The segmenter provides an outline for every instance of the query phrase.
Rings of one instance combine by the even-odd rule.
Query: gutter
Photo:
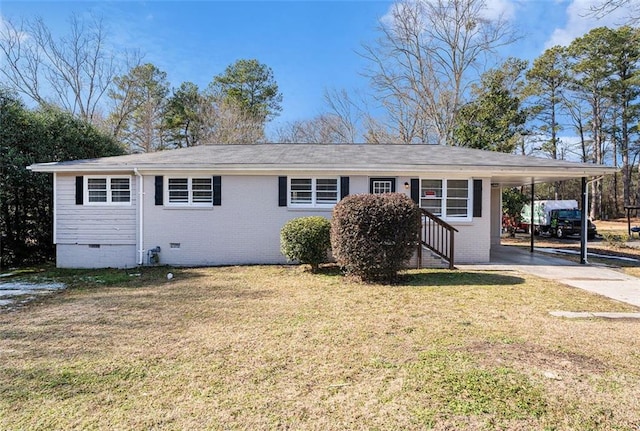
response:
[[[144,195],[143,180],[143,176],[139,172],[137,167],[132,170],[138,179],[138,214],[139,218],[138,222],[139,224],[138,235],[139,235],[137,243],[138,253],[138,265],[143,265],[144,253],[144,239],[143,235],[144,231],[144,200],[143,202]]]

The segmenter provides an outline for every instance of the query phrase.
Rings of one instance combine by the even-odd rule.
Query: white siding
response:
[[[136,231],[136,207],[137,195],[136,178],[131,176],[131,205],[76,205],[75,198],[75,175],[56,174],[56,212],[55,223],[58,267],[122,267],[135,265]],[[88,248],[88,244],[95,245],[100,245],[100,248]],[[105,246],[123,246],[116,248],[109,248]],[[133,258],[129,253],[133,249]]]
[[[56,247],[56,263],[58,267],[65,268],[128,268],[136,266],[136,249],[135,245],[101,245],[97,247],[84,244],[58,244]]]

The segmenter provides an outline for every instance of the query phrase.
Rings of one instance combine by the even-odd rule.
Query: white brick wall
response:
[[[490,219],[491,215],[490,196],[490,179],[483,179],[483,190],[482,217],[478,218],[473,218],[473,222],[463,223],[450,223],[460,231],[456,233],[455,248],[455,264],[472,263],[487,263],[490,259]]]
[[[317,210],[298,210],[278,206],[278,176],[222,176],[222,205],[208,208],[174,208],[154,205],[154,177],[145,177],[145,209],[144,244],[146,249],[161,246],[160,262],[173,265],[211,265],[264,263],[262,264],[285,263],[286,259],[280,252],[280,229],[289,219],[311,215],[320,215],[330,218],[331,209]],[[171,248],[171,243],[180,244],[180,248]]]
[[[285,263],[286,259],[280,252],[280,229],[289,219],[312,215],[319,215],[331,218],[331,209],[295,209],[278,206],[278,176],[222,175],[222,205],[203,208],[155,206],[155,177],[147,174],[144,178],[144,221],[143,232],[144,260],[147,264],[147,250],[160,246],[160,264],[193,266],[204,265],[249,264],[268,264]],[[99,235],[85,237],[82,243],[64,242],[58,244],[58,267],[134,267],[137,262],[135,235],[128,232],[113,236],[112,241]],[[453,224],[460,232],[456,234],[456,263],[485,262],[489,261],[490,237],[490,181],[486,178],[483,182],[483,216],[467,223]],[[83,208],[72,207],[63,220],[59,220],[59,230],[63,225],[72,230],[75,223],[82,224]],[[369,176],[350,176],[350,194],[369,193]],[[64,177],[66,198],[58,203],[64,208],[70,207],[73,176]],[[136,207],[132,206],[125,219],[129,230],[138,228],[135,218]],[[110,214],[107,207],[90,215],[96,225],[106,224],[99,217]],[[397,177],[397,191],[410,194],[409,190],[404,189],[404,182],[410,182],[410,177]],[[134,177],[132,184],[132,193],[137,201],[137,190]],[[105,225],[112,229],[116,225],[112,220]],[[99,244],[101,248],[89,248],[87,244]],[[215,175],[215,172],[205,172],[200,175]]]

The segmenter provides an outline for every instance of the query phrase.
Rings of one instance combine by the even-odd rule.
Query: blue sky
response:
[[[58,35],[63,35],[68,27],[67,22],[71,12],[82,16],[91,12],[104,17],[109,33],[109,39],[116,50],[137,49],[144,54],[144,62],[151,62],[166,72],[171,85],[177,87],[184,81],[191,81],[203,88],[228,65],[241,58],[255,58],[271,67],[283,95],[283,111],[273,127],[282,122],[313,117],[325,110],[323,95],[325,88],[367,92],[368,81],[361,75],[367,64],[359,54],[363,43],[373,43],[377,37],[376,28],[392,5],[390,1],[156,1],[22,1],[0,0],[0,20],[9,19],[16,23],[22,18],[41,17]],[[505,57],[510,55],[531,61],[553,44],[565,44],[595,27],[604,25],[615,26],[623,21],[625,14],[623,9],[601,21],[585,16],[589,6],[600,0],[487,0],[489,13],[503,13],[523,37],[501,53]]]

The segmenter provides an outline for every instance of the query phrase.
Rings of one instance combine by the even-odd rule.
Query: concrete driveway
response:
[[[460,269],[517,271],[556,281],[567,285],[595,293],[620,301],[640,307],[640,279],[628,275],[616,269],[600,265],[582,265],[560,258],[537,252],[531,252],[515,246],[500,246],[492,248],[490,264],[476,265],[455,265]]]

